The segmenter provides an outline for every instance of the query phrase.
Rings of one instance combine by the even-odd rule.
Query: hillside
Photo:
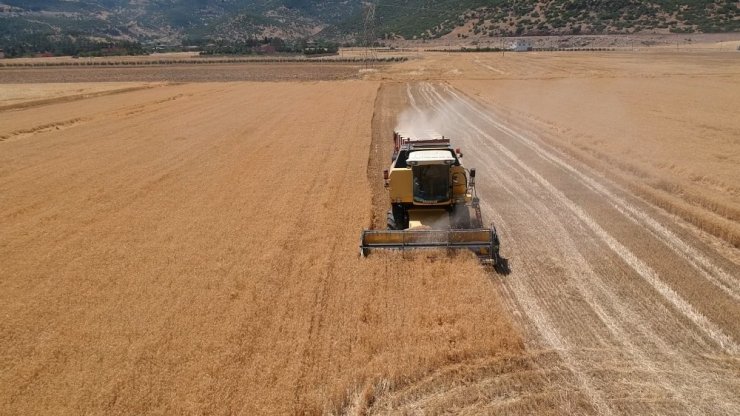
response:
[[[0,48],[27,42],[29,38],[41,36],[58,40],[63,38],[114,39],[149,43],[179,44],[187,38],[242,40],[257,36],[290,38],[319,37],[352,42],[363,32],[362,2],[358,0],[111,0],[87,0],[71,1],[49,0],[0,0]],[[397,38],[414,39],[448,36],[463,38],[469,37],[546,35],[656,32],[660,33],[727,32],[740,30],[737,2],[714,0],[615,0],[564,0],[546,1],[524,0],[380,0],[376,2],[375,33],[379,39]]]
[[[54,0],[0,0],[0,38],[5,44],[22,41],[31,35],[80,36],[123,39],[154,43],[179,43],[185,37],[223,38],[237,40],[258,36],[273,36],[285,38],[308,37],[331,25],[341,22],[348,16],[359,12],[359,0],[344,1],[340,0],[319,1],[311,0],[271,0],[265,1],[239,0],[82,0],[73,2]]]
[[[451,0],[429,1],[422,0],[386,1],[380,0],[375,8],[379,27],[375,31],[384,37],[423,38],[436,38],[450,33],[463,37],[472,35],[489,36],[622,33],[653,32],[695,33],[728,32],[740,30],[737,2],[714,0],[681,0],[677,1],[659,0],[650,1],[638,0],[570,0],[548,1],[524,0]]]

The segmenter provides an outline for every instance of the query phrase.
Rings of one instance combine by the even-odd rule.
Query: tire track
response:
[[[668,285],[661,280],[657,272],[621,243],[613,237],[579,206],[521,159],[508,149],[482,130],[472,122],[468,122],[469,126],[478,133],[489,138],[499,152],[521,168],[525,170],[544,188],[553,195],[563,205],[571,211],[598,236],[634,270],[679,311],[692,321],[711,339],[727,352],[738,353],[738,347],[733,338],[712,322],[699,312]],[[453,108],[447,108],[459,116],[461,120],[467,120],[465,116]],[[456,96],[459,102],[471,108],[471,104]],[[435,92],[439,100],[445,100],[442,96]],[[511,134],[504,129],[500,129],[502,133]],[[500,124],[493,124],[498,128]]]
[[[610,290],[608,290],[601,278],[594,281],[593,276],[598,276],[576,249],[574,241],[568,237],[565,229],[557,223],[557,216],[544,205],[532,208],[511,189],[517,185],[527,181],[516,168],[503,161],[506,165],[504,171],[517,173],[519,177],[515,180],[509,178],[505,175],[499,175],[504,182],[502,185],[510,197],[517,199],[519,203],[529,214],[533,219],[545,213],[549,219],[547,229],[555,227],[559,228],[557,233],[548,234],[548,239],[554,240],[556,246],[564,248],[563,253],[576,253],[570,258],[576,262],[571,261],[572,268],[568,271],[570,281],[575,283],[575,288],[581,297],[588,300],[603,326],[609,330],[610,339],[618,341],[618,346],[627,351],[631,361],[642,363],[653,383],[670,392],[672,397],[676,398],[683,408],[691,407],[674,387],[663,381],[659,374],[659,370],[653,366],[647,356],[630,339],[628,332],[620,322],[625,320],[639,329],[641,335],[647,337],[651,331],[642,324],[642,320]],[[566,321],[574,323],[580,323],[578,317],[573,315],[574,309],[565,309],[566,316],[560,316]],[[666,354],[669,350],[668,345],[658,338],[659,350]],[[524,299],[544,299],[546,304],[549,304],[549,298],[540,294],[533,296],[531,294]],[[606,312],[599,304],[603,304],[611,310],[621,312],[617,317]],[[606,341],[605,337],[598,337],[598,343],[607,346],[615,343]],[[592,328],[580,326],[579,332],[584,334],[594,330]],[[556,288],[548,287],[545,292],[556,293]],[[596,283],[597,290],[591,290],[592,283]],[[530,188],[535,188],[535,183],[529,183]],[[551,310],[556,308],[546,305],[546,309]],[[526,308],[532,308],[531,302]],[[556,238],[562,235],[566,238]],[[535,300],[534,306],[539,302]],[[488,155],[487,151],[482,155]],[[599,296],[600,293],[607,296]],[[524,290],[519,288],[520,293]]]
[[[511,184],[508,191],[510,195],[517,195],[512,189],[534,189],[541,188],[534,178],[528,177],[528,171],[510,163],[505,159],[495,161],[486,155],[493,154],[493,149],[490,145],[490,136],[483,134],[484,139],[476,143],[477,146],[489,146],[488,151],[480,152],[487,160],[486,165],[494,165],[501,162],[506,168],[502,172],[518,172],[517,179],[508,180],[504,174],[499,174],[497,180],[501,180],[506,181]],[[544,232],[556,226],[559,231],[548,234],[548,240],[554,240],[559,241],[561,236],[565,234],[567,230],[559,226],[558,216],[554,216],[548,221],[543,223],[543,228],[538,232]],[[537,218],[543,215],[544,212],[549,212],[549,209],[543,205],[539,205],[537,210],[533,210],[531,218]],[[528,199],[526,200],[520,199],[518,206],[526,206],[532,202]],[[548,302],[550,297],[545,295],[543,301]],[[553,198],[550,203],[557,204],[558,200]],[[469,121],[464,122],[468,127],[473,126]],[[696,342],[703,343],[702,338],[696,338]],[[516,244],[520,238],[517,238],[510,242]],[[556,255],[561,256],[567,253],[560,252]],[[486,205],[485,199],[482,204]],[[503,218],[500,220],[504,221],[507,219]],[[441,111],[445,109],[439,108]],[[536,268],[533,272],[537,272]]]
[[[571,354],[568,344],[555,329],[555,323],[550,317],[545,308],[539,300],[544,297],[536,295],[523,281],[513,281],[514,289],[517,294],[517,298],[547,346],[557,351],[570,368],[578,369],[579,365],[575,358]],[[577,379],[580,389],[586,392],[594,407],[600,414],[608,415],[612,413],[604,397],[599,390],[594,387],[594,381],[589,378],[585,371],[574,371],[574,375]],[[430,85],[426,84],[422,90],[422,96],[433,106],[439,103],[443,103],[444,99],[431,89]],[[474,126],[458,113],[461,120],[471,127]],[[457,113],[454,109],[438,107],[438,109],[451,111]]]
[[[598,413],[715,413],[726,413],[737,401],[732,392],[737,383],[718,383],[716,372],[722,370],[705,354],[714,354],[718,348],[731,356],[738,354],[735,341],[718,326],[700,314],[665,282],[661,280],[656,270],[612,236],[575,202],[505,146],[508,140],[522,140],[488,121],[491,117],[452,89],[423,84],[410,91],[423,99],[415,108],[427,106],[453,117],[458,124],[455,131],[442,131],[452,137],[467,135],[467,149],[483,162],[477,164],[482,171],[495,176],[495,185],[504,193],[492,205],[499,206],[503,202],[516,204],[521,212],[517,217],[532,219],[532,224],[521,224],[516,216],[500,217],[482,198],[486,218],[495,218],[507,252],[523,253],[539,245],[536,236],[507,236],[524,227],[539,228],[542,240],[560,248],[558,252],[569,260],[564,270],[555,270],[556,276],[563,272],[565,281],[551,283],[552,277],[541,274],[546,264],[539,258],[536,264],[518,264],[516,257],[510,260],[514,274],[498,281],[514,316],[526,316],[525,324],[541,336],[545,347],[553,347],[576,378],[576,385],[590,397]],[[616,213],[645,228],[656,241],[667,246],[679,257],[693,256],[687,262],[715,287],[735,299],[737,282],[730,274],[646,212],[630,204],[587,175],[549,152],[543,155],[528,145],[533,154],[565,170],[567,175],[590,192],[606,200]],[[593,365],[593,354],[605,361],[617,359],[616,368],[633,368],[629,377],[619,381],[606,379]],[[640,401],[615,400],[614,395],[620,388],[641,389],[640,383],[645,383],[664,399]],[[701,387],[686,385],[686,373],[709,385],[715,385],[714,402],[702,398]],[[625,289],[639,290],[645,283],[663,300],[653,305],[645,304],[652,295],[640,293],[638,298],[625,297]],[[594,262],[593,254],[585,255],[580,249],[596,250],[597,245],[615,253],[620,260],[607,258]],[[639,276],[641,280],[627,280],[615,286],[612,267],[624,267],[625,276]],[[588,339],[597,349],[589,352],[575,344]],[[580,319],[576,311],[588,309],[596,318]],[[588,305],[573,304],[570,299],[574,295]],[[465,115],[471,107],[475,108],[474,117]],[[502,134],[494,138],[490,131],[496,131]],[[553,247],[542,253],[557,253]]]
[[[545,149],[532,140],[497,121],[462,97],[448,86],[445,86],[444,90],[488,122],[492,124],[498,129],[519,140],[531,149],[539,156],[566,170],[577,178],[580,182],[609,200],[613,206],[634,222],[646,226],[658,238],[677,254],[686,258],[689,263],[706,279],[735,299],[740,301],[740,280],[734,278],[726,271],[712,262],[705,256],[689,245],[674,233],[644,212],[607,189],[606,187],[591,177],[598,176],[592,169],[584,166],[580,170],[567,163],[553,152]],[[588,175],[582,172],[582,170],[588,171]]]
[[[0,142],[5,141],[18,140],[34,136],[39,134],[68,129],[85,123],[92,119],[85,117],[78,117],[72,119],[39,125],[31,128],[13,131],[6,134],[0,135]]]

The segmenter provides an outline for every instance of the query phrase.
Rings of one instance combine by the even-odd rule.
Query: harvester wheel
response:
[[[402,205],[396,204],[392,204],[392,210],[389,211],[389,229],[399,230],[403,230],[408,228],[408,217],[405,209]],[[392,218],[393,228],[390,228],[390,218]]]
[[[387,228],[390,230],[397,230],[398,228],[395,218],[393,214],[392,210],[388,210],[387,215]]]

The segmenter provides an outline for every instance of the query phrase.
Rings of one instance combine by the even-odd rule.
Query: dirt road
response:
[[[541,139],[526,118],[504,117],[445,83],[420,83],[404,86],[414,112],[425,114],[424,118],[438,121],[436,129],[464,149],[466,167],[476,167],[484,217],[495,222],[502,239],[503,255],[508,258],[512,274],[494,277],[496,286],[527,335],[529,352],[536,352],[521,364],[530,369],[526,376],[512,374],[499,364],[482,362],[446,371],[468,375],[461,384],[446,386],[429,379],[420,381],[416,388],[392,394],[375,404],[378,411],[455,409],[463,413],[549,411],[562,414],[735,414],[740,407],[740,321],[740,267],[706,244],[693,227],[662,212]],[[530,387],[525,394],[515,387],[524,383]]]

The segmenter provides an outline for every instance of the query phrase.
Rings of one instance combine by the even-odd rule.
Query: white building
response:
[[[512,51],[519,52],[525,52],[531,50],[532,47],[530,42],[522,39],[517,39],[511,44],[510,48]]]

